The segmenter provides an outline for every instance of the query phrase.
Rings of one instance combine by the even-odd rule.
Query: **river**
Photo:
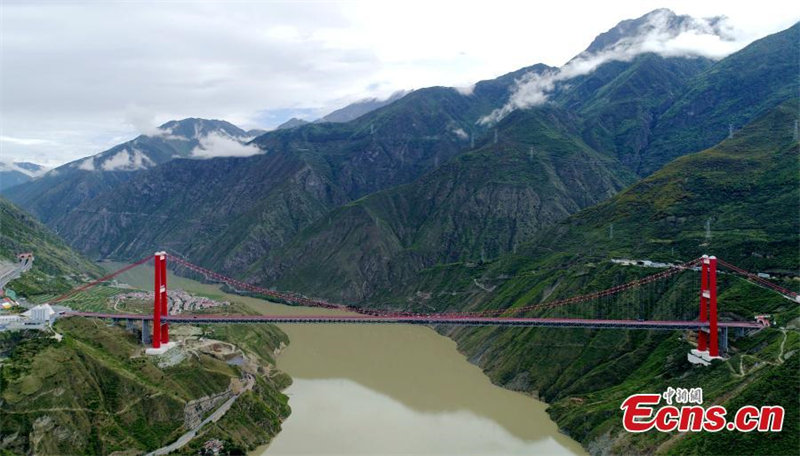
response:
[[[278,326],[290,337],[290,344],[277,359],[277,367],[292,376],[293,384],[285,390],[292,410],[281,431],[270,445],[258,449],[252,454],[275,455],[323,454],[413,454],[439,455],[586,454],[577,442],[560,433],[545,411],[546,404],[519,393],[506,390],[492,384],[479,368],[469,363],[451,340],[426,327],[406,325],[351,325],[327,324],[309,325],[287,324]],[[169,286],[245,304],[260,313],[289,314],[328,313],[337,311],[286,306],[259,299],[222,293],[218,287],[172,276],[168,280]],[[153,269],[145,266],[121,275],[119,280],[150,289]],[[119,265],[107,264],[108,269]]]

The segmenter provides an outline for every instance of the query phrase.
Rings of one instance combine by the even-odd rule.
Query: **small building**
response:
[[[212,439],[205,442],[203,446],[203,454],[210,455],[217,455],[221,453],[224,448],[224,442],[218,439]]]
[[[56,313],[49,304],[42,304],[34,307],[28,311],[23,314],[27,315],[33,322],[48,322],[52,319],[50,318]]]

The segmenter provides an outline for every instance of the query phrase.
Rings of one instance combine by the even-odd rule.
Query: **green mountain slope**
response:
[[[553,106],[513,113],[497,126],[497,143],[486,141],[477,149],[454,158],[413,183],[373,194],[333,211],[263,263],[263,270],[252,270],[254,280],[265,274],[282,288],[295,289],[351,300],[361,300],[377,289],[409,279],[416,271],[439,262],[480,261],[513,250],[536,233],[582,208],[608,198],[631,180],[617,161],[594,151],[580,140],[576,117]]]
[[[655,259],[696,257],[703,252],[712,251],[734,263],[754,269],[796,270],[798,266],[796,251],[800,222],[794,209],[800,196],[796,166],[798,153],[794,127],[799,105],[796,99],[782,104],[743,129],[734,137],[704,152],[682,157],[608,201],[584,211],[548,235],[548,249],[575,250],[577,246],[593,245],[591,254],[598,257],[649,255]],[[609,226],[614,223],[614,239],[608,240]]]
[[[649,52],[638,56],[630,62],[613,61],[601,66],[589,74],[571,79],[565,83],[567,87],[558,92],[553,100],[560,105],[578,111],[585,120],[583,131],[584,140],[592,147],[616,157],[634,173],[642,172],[643,153],[653,139],[653,130],[662,115],[686,90],[687,82],[693,77],[710,66],[714,62],[704,58],[666,58]]]
[[[10,282],[8,287],[25,296],[44,293],[53,293],[66,291],[85,277],[98,276],[101,272],[99,268],[69,248],[66,243],[35,219],[0,196],[0,259],[15,263],[17,253],[32,252],[35,259],[33,267],[19,278]]]
[[[712,146],[728,136],[729,126],[738,129],[782,102],[797,97],[800,86],[797,76],[800,72],[800,22],[786,30],[758,40],[715,64],[688,82],[688,89],[661,117],[653,132],[653,139],[644,152],[641,167],[640,174],[647,175],[674,158]]]
[[[260,228],[270,236],[259,236],[258,252],[269,249],[271,243],[278,242],[286,229],[291,236],[296,217],[313,217],[324,212],[331,203],[330,198],[342,197],[325,191],[324,184],[313,171],[291,154],[273,153],[249,158],[221,158],[209,160],[175,160],[143,173],[115,190],[85,203],[56,223],[59,232],[77,248],[93,256],[123,258],[140,258],[163,247],[187,255],[198,256],[198,252],[220,254],[232,253],[216,249],[202,250],[212,246],[220,236],[226,239],[226,245],[243,241],[255,220],[263,221]],[[265,207],[266,200],[272,203]]]

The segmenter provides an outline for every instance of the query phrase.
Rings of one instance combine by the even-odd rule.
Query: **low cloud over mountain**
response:
[[[556,70],[526,74],[518,80],[516,88],[506,104],[480,120],[484,124],[495,123],[516,109],[522,109],[545,103],[560,83],[591,72],[602,64],[612,61],[629,61],[642,53],[655,53],[664,57],[685,57],[698,56],[716,59],[724,57],[744,47],[748,42],[737,38],[735,30],[727,24],[724,17],[705,18],[699,19],[683,15],[679,16],[667,9],[658,9],[637,19],[623,21],[607,32],[598,36],[586,50]]]

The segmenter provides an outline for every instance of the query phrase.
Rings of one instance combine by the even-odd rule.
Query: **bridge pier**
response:
[[[150,323],[149,320],[142,320],[142,324],[141,339],[143,344],[146,345],[151,343]]]
[[[126,331],[131,332],[133,332],[135,328],[135,327],[134,323],[132,319],[125,319],[125,321]]]
[[[728,329],[727,327],[724,327],[720,328],[720,351],[723,353],[727,354],[728,352]]]

